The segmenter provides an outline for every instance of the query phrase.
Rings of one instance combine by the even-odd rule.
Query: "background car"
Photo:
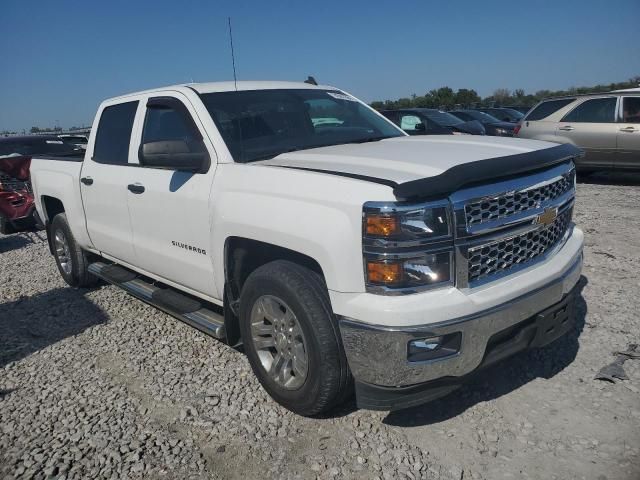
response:
[[[517,110],[511,108],[501,107],[493,107],[491,108],[477,108],[476,110],[489,114],[498,119],[502,121],[507,122],[517,123],[524,117],[523,113]]]
[[[83,156],[84,150],[70,143],[68,143],[56,135],[31,135],[29,136],[17,136],[0,138],[0,155],[8,155],[17,154],[26,156],[41,155],[72,156]]]
[[[513,110],[515,110],[523,114],[524,117],[532,107],[532,106],[512,105],[508,105],[503,107],[503,108],[507,108]]]
[[[475,120],[480,122],[485,129],[487,135],[496,136],[512,136],[516,125],[515,123],[505,122],[501,121],[493,116],[483,112],[475,110],[455,110],[450,112],[449,112],[464,121],[471,121]]]
[[[16,155],[0,156],[0,233],[7,234],[32,228],[36,225],[36,213],[31,185],[29,178],[29,170],[31,158]]]
[[[57,136],[62,140],[86,151],[86,149],[88,142],[88,138],[86,135],[70,134],[62,134]]]
[[[464,134],[483,135],[487,132],[479,121],[464,121],[449,113],[435,109],[419,108],[413,109],[389,110],[380,112],[392,121],[407,133],[411,135],[444,134]]]
[[[577,160],[577,168],[584,172],[588,172],[601,169],[630,170],[640,170],[640,92],[615,92],[546,99],[542,101],[532,109],[516,128],[516,135],[521,138],[545,140],[560,143],[571,143],[583,149],[585,156]]]

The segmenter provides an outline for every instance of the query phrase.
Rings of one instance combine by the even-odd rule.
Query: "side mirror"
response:
[[[423,123],[417,123],[416,125],[415,123],[415,128],[413,128],[417,131],[421,131],[422,132],[426,131],[426,125]]]
[[[181,140],[173,140],[169,141],[158,141],[145,143],[141,145],[138,153],[140,163],[144,166],[197,173],[202,173],[208,169],[210,158],[203,145],[201,151],[193,152],[185,141]]]

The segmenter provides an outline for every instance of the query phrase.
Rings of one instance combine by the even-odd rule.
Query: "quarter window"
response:
[[[544,101],[536,107],[528,114],[524,120],[531,121],[543,120],[557,111],[575,101],[575,98],[569,98],[567,99],[563,99]]]
[[[129,151],[130,139],[138,102],[134,101],[111,106],[105,108],[101,115],[96,136],[93,158],[96,162],[108,164],[127,164]]]
[[[580,104],[565,116],[561,121],[564,122],[587,123],[613,123],[615,120],[616,98],[611,96],[610,98],[601,98],[588,100]]]

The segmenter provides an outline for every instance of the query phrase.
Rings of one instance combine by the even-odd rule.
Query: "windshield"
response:
[[[235,161],[240,162],[251,162],[275,157],[281,153],[333,145],[373,141],[404,135],[394,125],[352,97],[337,90],[293,89],[274,89],[270,90],[233,91],[202,94],[201,98],[217,126]]]
[[[449,113],[443,111],[435,110],[424,110],[420,112],[428,118],[440,126],[453,126],[458,125],[465,122],[457,117]]]
[[[502,121],[497,118],[487,113],[479,111],[467,111],[466,113],[474,119],[479,121],[484,124],[493,123],[499,123]]]
[[[523,118],[524,116],[525,115],[521,112],[517,110],[510,108],[505,108],[504,110],[514,118],[519,120]]]

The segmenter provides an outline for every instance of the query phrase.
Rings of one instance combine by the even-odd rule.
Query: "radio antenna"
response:
[[[234,49],[232,32],[231,17],[228,17],[228,24],[230,43],[233,70],[234,80],[234,85],[236,92],[237,90],[237,80],[236,71],[235,60]]]

